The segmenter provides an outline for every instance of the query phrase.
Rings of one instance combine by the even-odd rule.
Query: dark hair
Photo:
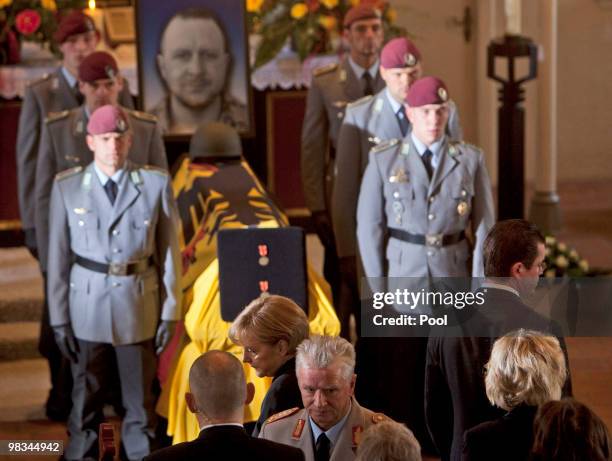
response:
[[[509,277],[512,265],[518,262],[523,263],[527,268],[531,268],[538,254],[538,243],[545,243],[545,239],[535,225],[523,219],[512,219],[497,222],[490,231],[485,240],[483,247],[484,271],[486,277]]]
[[[219,28],[223,37],[224,47],[224,51],[227,52],[229,47],[228,35],[223,23],[213,11],[203,7],[191,7],[179,11],[169,18],[161,32],[159,43],[159,53],[161,53],[163,40],[166,31],[172,20],[176,18],[187,19],[193,19],[212,20]]]
[[[534,440],[531,459],[535,461],[580,461],[584,460],[595,461],[607,461],[611,460],[610,435],[603,421],[585,405],[571,398],[559,401],[550,401],[540,407],[534,420]]]

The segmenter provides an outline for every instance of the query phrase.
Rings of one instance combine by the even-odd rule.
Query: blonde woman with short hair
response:
[[[564,355],[557,339],[538,332],[522,329],[502,336],[494,343],[489,361],[486,366],[485,384],[487,397],[492,404],[507,411],[505,415],[499,419],[482,423],[465,432],[462,461],[489,460],[494,459],[498,461],[506,460],[519,461],[528,459],[533,437],[533,422],[538,406],[552,400],[560,400],[567,373]]]
[[[234,321],[229,331],[229,339],[244,348],[243,362],[251,366],[259,377],[272,377],[273,381],[262,403],[261,412],[252,435],[257,436],[262,425],[269,416],[287,409],[303,406],[295,372],[295,356],[297,346],[309,336],[309,324],[305,311],[289,298],[276,295],[262,295],[250,303]]]

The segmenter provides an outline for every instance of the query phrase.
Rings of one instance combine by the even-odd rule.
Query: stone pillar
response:
[[[558,0],[539,0],[541,36],[540,41],[543,51],[543,58],[540,63],[538,79],[539,127],[539,151],[536,159],[535,192],[531,200],[529,218],[535,224],[545,233],[554,233],[559,231],[561,227],[561,216],[559,200],[557,192],[557,59],[558,33]]]

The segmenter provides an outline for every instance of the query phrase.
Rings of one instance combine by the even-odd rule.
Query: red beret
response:
[[[95,24],[91,18],[79,10],[74,10],[61,18],[57,29],[53,36],[56,43],[61,44],[70,36],[96,30]]]
[[[381,66],[387,69],[413,67],[420,61],[421,55],[419,51],[412,41],[404,37],[399,37],[389,41],[384,47],[381,52]]]
[[[406,99],[406,103],[411,107],[418,107],[431,104],[442,104],[448,101],[449,97],[447,88],[443,81],[435,77],[428,76],[417,80],[410,87]]]
[[[127,132],[129,128],[129,124],[126,113],[119,106],[108,105],[104,105],[93,112],[87,125],[87,130],[90,135],[97,135],[109,133],[119,133],[121,134]]]
[[[355,21],[369,19],[379,19],[382,17],[381,13],[378,9],[371,5],[363,4],[352,7],[345,15],[343,22],[343,26],[348,29]]]
[[[101,51],[96,51],[85,57],[79,66],[78,71],[78,79],[83,82],[93,82],[97,80],[114,78],[118,73],[118,66],[116,60],[109,53]]]

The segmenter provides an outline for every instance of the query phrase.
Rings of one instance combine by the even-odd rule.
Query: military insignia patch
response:
[[[361,442],[363,430],[363,426],[357,425],[359,426],[353,426],[352,431],[352,445],[354,446],[358,446]]]
[[[448,97],[447,91],[443,87],[439,87],[437,92],[438,94],[438,95],[442,101],[447,101]]]
[[[404,56],[404,61],[406,65],[406,66],[411,67],[415,66],[417,62],[417,60],[415,56],[411,53],[406,53]]]

